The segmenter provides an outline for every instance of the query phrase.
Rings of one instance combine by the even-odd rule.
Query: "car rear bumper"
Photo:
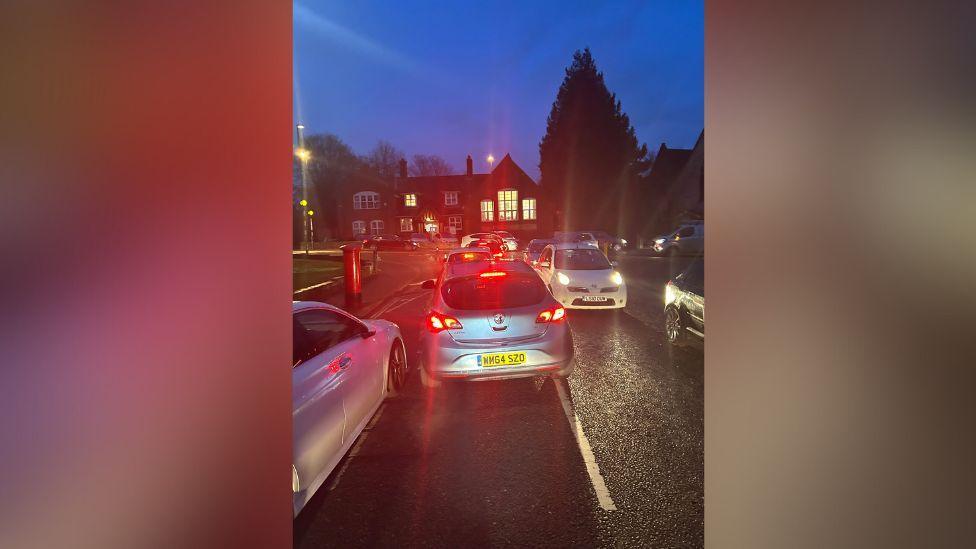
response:
[[[502,345],[458,343],[447,333],[433,334],[425,333],[422,343],[422,352],[423,367],[430,376],[437,379],[478,380],[500,379],[539,376],[553,374],[564,377],[572,373],[575,364],[573,360],[573,340],[568,324],[563,322],[549,327],[544,336],[519,343]],[[526,352],[526,364],[511,366],[481,367],[478,362],[478,356],[487,353],[521,352]]]

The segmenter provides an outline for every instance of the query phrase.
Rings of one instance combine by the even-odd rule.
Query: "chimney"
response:
[[[470,177],[473,173],[473,162],[472,158],[469,154],[466,159],[466,175]]]
[[[402,158],[399,161],[399,177],[403,179],[407,178],[407,161]]]

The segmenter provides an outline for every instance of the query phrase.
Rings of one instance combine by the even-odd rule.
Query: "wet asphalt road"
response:
[[[703,546],[703,356],[697,351],[670,352],[663,339],[662,294],[672,269],[684,268],[685,259],[672,266],[665,259],[623,256],[619,268],[628,284],[628,307],[622,312],[569,310],[576,348],[577,368],[560,390],[551,379],[446,384],[434,391],[424,390],[414,369],[400,395],[387,400],[351,451],[294,522],[294,540],[297,547],[619,546],[680,547]],[[411,364],[416,364],[416,343],[429,293],[414,287],[407,291],[381,316],[401,326]],[[616,511],[602,508],[570,420],[577,418]],[[560,392],[568,396],[565,407]]]

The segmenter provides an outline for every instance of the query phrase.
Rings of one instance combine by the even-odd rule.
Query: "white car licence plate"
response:
[[[603,302],[607,301],[607,298],[603,296],[583,296],[583,301],[599,302]]]

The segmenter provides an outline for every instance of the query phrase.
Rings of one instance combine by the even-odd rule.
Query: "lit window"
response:
[[[352,223],[353,235],[355,236],[364,235],[366,231],[366,226],[364,221],[355,221]]]
[[[536,203],[536,199],[532,198],[527,198],[522,200],[522,216],[523,220],[537,220]]]
[[[513,221],[518,219],[518,192],[515,190],[502,190],[498,191],[499,217],[499,221]]]
[[[448,219],[450,230],[452,234],[460,234],[462,229],[462,216],[449,216]]]
[[[370,223],[370,231],[373,236],[378,235],[382,233],[384,229],[384,221],[380,220],[372,220]]]
[[[361,209],[379,209],[379,196],[377,192],[365,191],[354,194],[354,209],[360,210]]]
[[[416,194],[404,194],[404,205],[407,207],[416,207],[417,203]]]
[[[458,201],[458,193],[455,191],[451,191],[449,192],[445,192],[445,199],[444,204],[448,206],[452,206],[457,205]]]
[[[412,232],[412,218],[400,218],[400,232]]]
[[[494,221],[494,202],[490,199],[486,199],[481,201],[481,221]]]

